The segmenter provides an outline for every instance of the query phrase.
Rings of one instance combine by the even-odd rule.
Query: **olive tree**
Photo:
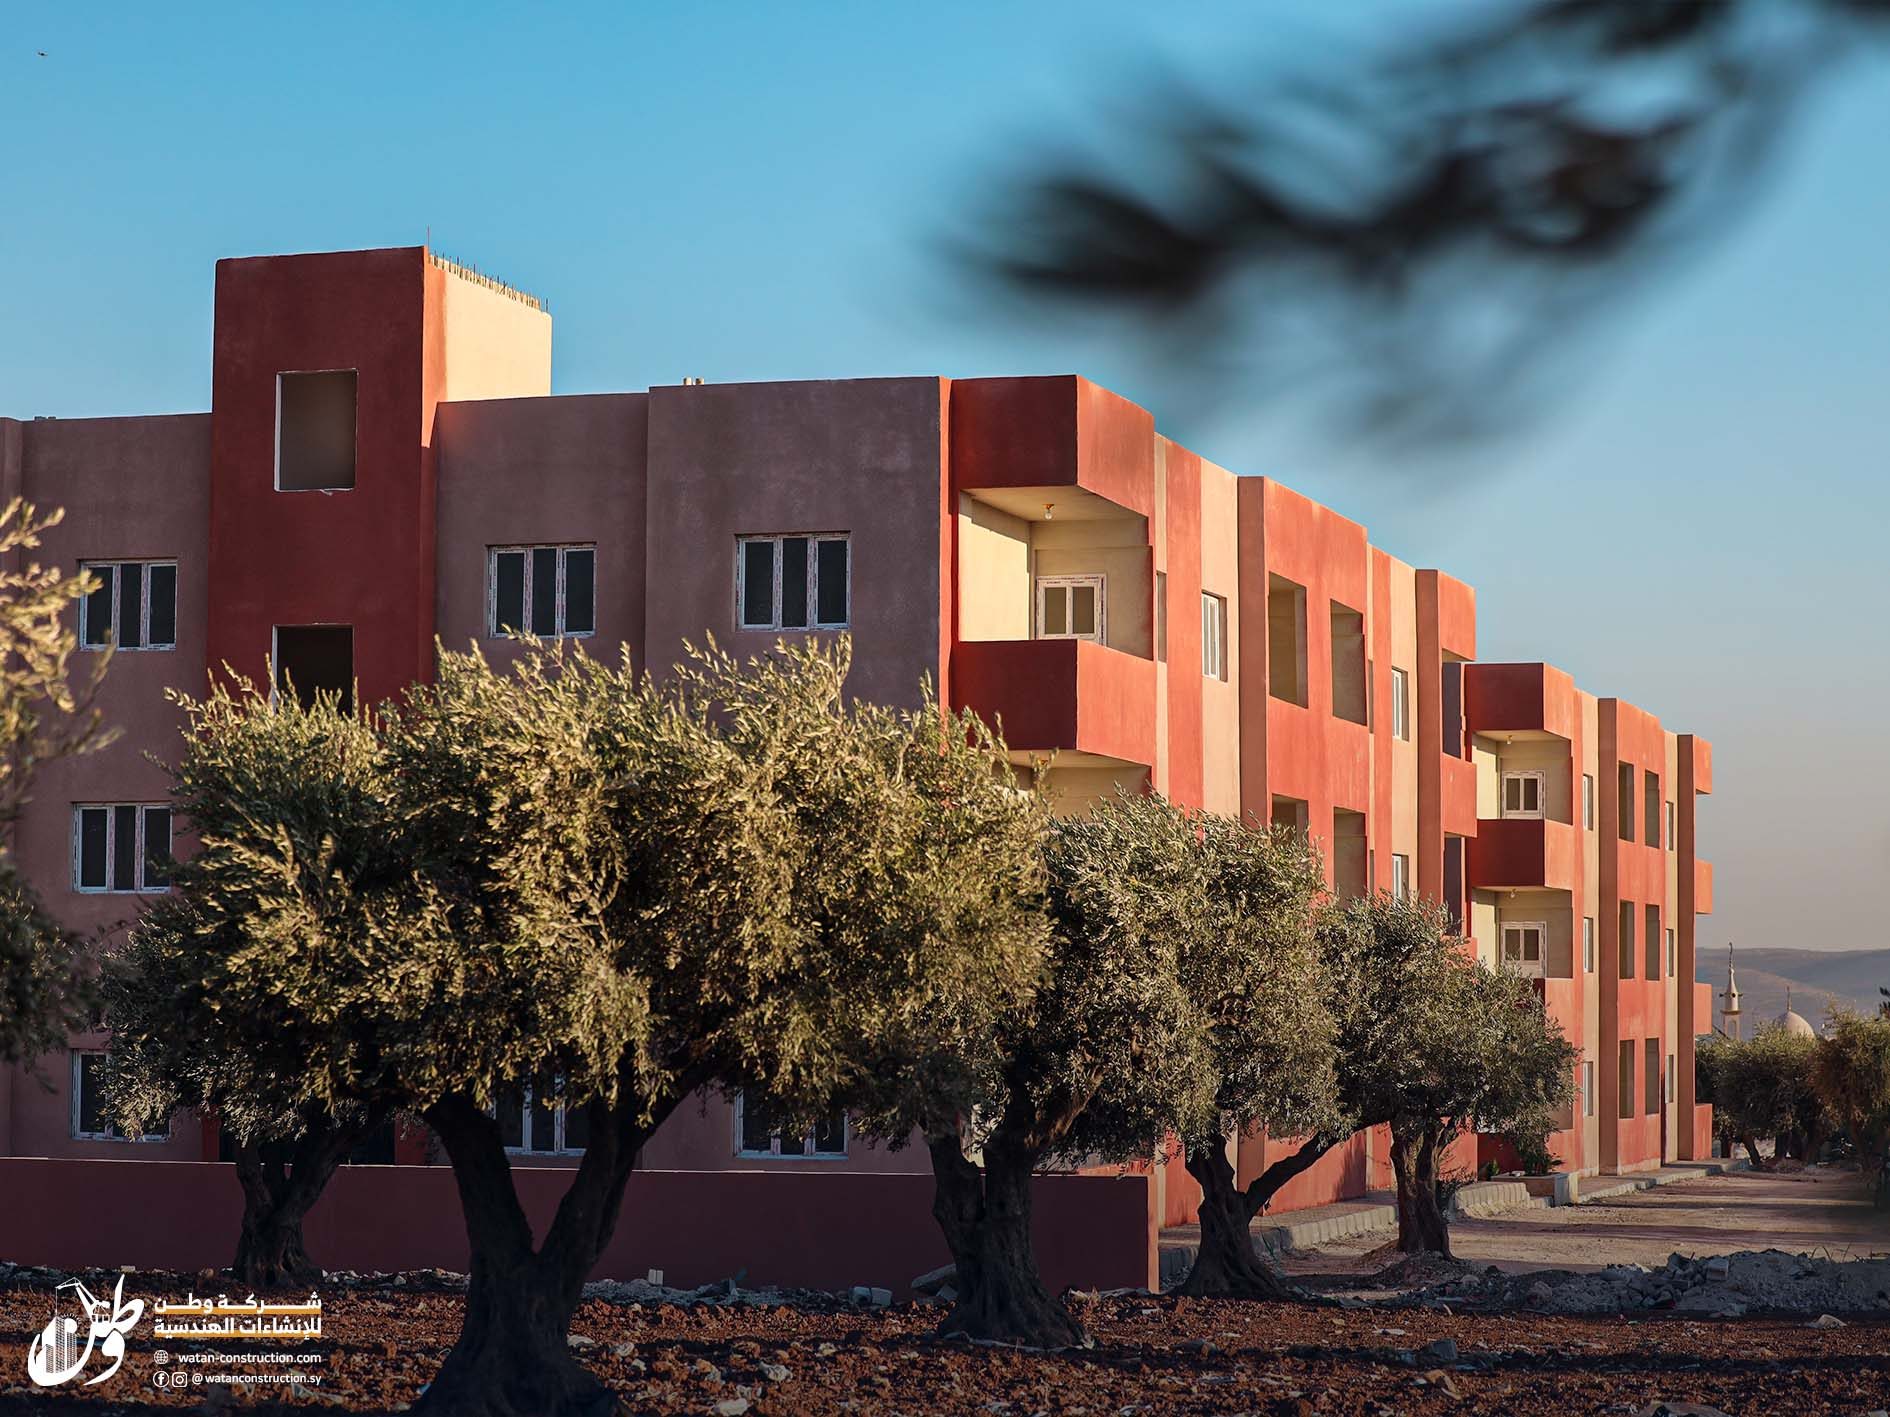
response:
[[[245,1204],[231,1268],[244,1284],[303,1283],[321,1272],[304,1247],[302,1223],[337,1167],[388,1112],[385,1096],[362,1105],[326,1092],[280,1046],[278,1033],[298,996],[280,995],[263,1007],[235,1006],[224,988],[235,970],[263,970],[305,948],[361,952],[397,916],[412,884],[412,869],[391,819],[392,792],[373,722],[341,711],[333,695],[304,708],[292,694],[276,702],[223,692],[200,704],[185,701],[189,746],[175,772],[174,805],[201,837],[202,849],[173,867],[173,893],[158,900],[138,921],[125,948],[106,962],[103,980],[105,1019],[114,1039],[103,1077],[107,1105],[128,1132],[161,1125],[180,1107],[213,1113],[229,1141]]]
[[[1776,1024],[1767,1024],[1750,1039],[1728,1041],[1717,1049],[1713,1067],[1713,1101],[1717,1114],[1724,1117],[1727,1130],[1744,1145],[1755,1169],[1766,1165],[1758,1146],[1760,1138],[1774,1138],[1776,1157],[1805,1156],[1815,1151],[1829,1127],[1829,1119],[1813,1077],[1820,1046],[1818,1038],[1793,1034]]]
[[[12,861],[9,838],[39,768],[48,762],[100,748],[113,737],[92,703],[110,656],[100,654],[87,672],[76,672],[77,637],[70,620],[74,604],[98,588],[90,574],[70,575],[35,558],[45,531],[63,520],[60,509],[43,514],[16,498],[0,510],[0,1063],[28,1062],[63,1045],[69,1029],[82,1023],[90,1007],[90,984],[81,941],[48,914]]]
[[[1345,1129],[1335,1078],[1335,1019],[1314,925],[1325,889],[1322,862],[1297,832],[1196,813],[1187,820],[1199,839],[1198,872],[1171,903],[1176,919],[1187,922],[1179,960],[1181,987],[1202,1022],[1200,1062],[1211,1090],[1211,1109],[1180,1130],[1186,1168],[1201,1187],[1199,1250],[1180,1293],[1278,1298],[1287,1287],[1253,1247],[1249,1225],[1291,1173],[1276,1165],[1244,1188],[1238,1186],[1229,1144],[1256,1127],[1277,1135],[1324,1138]],[[1326,1148],[1308,1141],[1299,1150],[1314,1158]]]
[[[306,710],[246,688],[199,704],[185,769],[254,740],[283,744],[267,781],[236,776],[225,829],[207,832],[185,899],[228,893],[232,938],[196,935],[199,986],[220,1019],[241,1018],[259,1076],[299,1072],[298,1095],[336,1118],[409,1109],[432,1126],[453,1166],[472,1254],[464,1329],[421,1402],[432,1412],[560,1414],[610,1411],[615,1399],[571,1354],[564,1338],[583,1283],[610,1239],[639,1146],[701,1088],[751,1085],[790,1099],[831,1094],[853,1082],[864,1037],[927,1036],[966,990],[1027,994],[1041,960],[1039,799],[1008,790],[1002,745],[926,703],[912,712],[849,704],[844,694],[848,649],[793,648],[745,666],[711,649],[662,683],[570,653],[534,648],[505,673],[474,655],[441,654],[435,684],[418,687],[368,730],[323,703]],[[548,1075],[588,1141],[553,1220],[536,1243],[516,1188],[495,1103],[519,1078]],[[372,869],[351,876],[342,862],[356,834],[381,834]],[[366,754],[360,778],[336,782],[333,762]],[[327,814],[326,834],[305,842],[293,824]]]
[[[895,1140],[919,1130],[930,1152],[935,1183],[934,1212],[955,1265],[958,1296],[943,1331],[1046,1348],[1086,1343],[1084,1329],[1043,1283],[1031,1248],[1032,1176],[1055,1162],[1149,1163],[1159,1140],[1212,1106],[1199,1064],[1201,1023],[1180,986],[1179,956],[1186,923],[1174,916],[1173,905],[1200,877],[1199,851],[1190,819],[1155,796],[1126,796],[1098,805],[1087,817],[1054,822],[1042,848],[1047,944],[1037,987],[995,999],[996,1006],[960,1018],[966,1029],[963,1045],[951,1053],[889,1054],[888,1063],[848,1098],[869,1130]]]
[[[1432,903],[1380,894],[1351,900],[1325,920],[1327,957],[1359,1004],[1342,1022],[1339,1042],[1341,1093],[1359,1124],[1388,1123],[1396,1188],[1400,1251],[1450,1253],[1449,1236],[1437,1185],[1444,1152],[1466,1130],[1545,1135],[1556,1112],[1571,1100],[1576,1051],[1545,1011],[1527,980],[1483,967],[1454,933],[1442,908]]]
[[[1890,1014],[1864,1015],[1844,1009],[1834,1014],[1812,1060],[1812,1084],[1826,1112],[1846,1129],[1867,1173],[1878,1179],[1875,1194],[1880,1206],[1890,1199],[1890,1184],[1886,1184],[1886,1173],[1890,1173]]]

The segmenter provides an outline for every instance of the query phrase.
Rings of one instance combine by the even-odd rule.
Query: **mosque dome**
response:
[[[1802,1015],[1788,1007],[1779,1017],[1778,1024],[1787,1034],[1795,1036],[1816,1037],[1816,1031],[1813,1027]]]

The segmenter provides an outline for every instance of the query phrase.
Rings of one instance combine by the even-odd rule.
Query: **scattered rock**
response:
[[[715,1404],[713,1411],[720,1417],[740,1417],[748,1411],[751,1405],[749,1399],[738,1397],[720,1401]]]
[[[1458,1346],[1454,1339],[1440,1338],[1427,1344],[1423,1350],[1423,1355],[1437,1362],[1455,1362],[1459,1355]]]
[[[777,1383],[787,1381],[791,1376],[791,1372],[786,1366],[776,1363],[763,1363],[759,1370],[767,1381]]]
[[[1696,1403],[1658,1401],[1636,1412],[1636,1417],[1729,1417],[1719,1409]]]
[[[597,1340],[581,1334],[572,1333],[567,1335],[567,1344],[571,1349],[578,1350],[588,1349],[597,1346]]]
[[[957,1273],[955,1264],[947,1264],[917,1277],[910,1281],[910,1286],[916,1293],[929,1295],[936,1294],[942,1289],[955,1283]]]
[[[1810,1323],[1806,1326],[1817,1329],[1833,1329],[1846,1327],[1845,1321],[1827,1313],[1821,1315]]]

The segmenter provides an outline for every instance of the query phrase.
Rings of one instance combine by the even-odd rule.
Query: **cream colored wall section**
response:
[[[1144,520],[1138,517],[1088,521],[1029,522],[1035,577],[1103,575],[1105,609],[1104,644],[1141,657],[1152,657],[1152,558]]]
[[[550,394],[552,323],[549,313],[448,271],[444,283],[443,314],[445,348],[445,377],[442,398],[449,401],[543,396]]]
[[[1572,978],[1578,950],[1575,940],[1571,911],[1565,893],[1520,891],[1513,893],[1501,893],[1496,896],[1498,928],[1503,924],[1537,922],[1547,926],[1544,955],[1545,973],[1552,978]]]
[[[1204,806],[1211,811],[1237,817],[1240,811],[1240,606],[1239,602],[1237,484],[1232,473],[1204,461],[1201,466],[1201,555],[1203,590],[1224,597],[1227,609],[1228,678],[1223,680],[1203,678]],[[1199,665],[1176,665],[1170,672],[1199,672]]]
[[[1482,735],[1472,735],[1472,759],[1476,775],[1477,815],[1480,819],[1494,819],[1500,815],[1500,783],[1497,742]]]
[[[1043,779],[1050,795],[1052,811],[1059,816],[1083,816],[1099,802],[1114,799],[1119,787],[1133,793],[1142,791],[1149,785],[1147,768],[1125,763],[1108,766],[1096,766],[1093,762],[1059,766],[1053,762]]]
[[[1471,894],[1470,926],[1479,961],[1492,968],[1497,964],[1499,939],[1499,910],[1497,893],[1475,889]]]
[[[1409,740],[1392,739],[1393,790],[1392,794],[1391,851],[1411,857],[1414,885],[1418,850],[1418,783],[1416,729],[1417,707],[1417,626],[1415,568],[1394,558],[1388,558],[1390,581],[1391,635],[1391,664],[1376,671],[1389,677],[1390,667],[1406,671],[1411,733]],[[1378,730],[1390,735],[1391,723],[1378,724]]]
[[[958,593],[959,637],[966,641],[1021,640],[1031,636],[1030,524],[966,495],[960,495],[958,511]]]
[[[1573,821],[1569,743],[1559,738],[1550,737],[1545,739],[1521,739],[1501,745],[1497,762],[1498,777],[1507,772],[1539,772],[1543,774],[1542,789],[1543,815],[1549,819],[1566,823]],[[1479,815],[1483,815],[1479,801]]]

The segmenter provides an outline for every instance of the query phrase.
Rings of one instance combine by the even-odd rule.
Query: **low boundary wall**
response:
[[[950,1260],[932,1213],[933,1179],[925,1174],[823,1173],[807,1171],[638,1171],[629,1182],[616,1230],[592,1277],[632,1280],[660,1268],[669,1285],[688,1287],[746,1273],[744,1284],[836,1289],[867,1283],[904,1295],[911,1279]],[[228,1266],[234,1254],[242,1193],[227,1163],[0,1158],[0,1260],[66,1269],[134,1267],[187,1272]],[[305,1240],[315,1262],[330,1270],[468,1269],[467,1240],[452,1173],[443,1166],[366,1166],[340,1169],[305,1223]],[[1149,1176],[1045,1175],[1034,1180],[1034,1240],[1042,1275],[1052,1291],[1156,1286],[1158,1222]],[[513,1176],[535,1234],[543,1236],[573,1174],[569,1169],[516,1167]]]

